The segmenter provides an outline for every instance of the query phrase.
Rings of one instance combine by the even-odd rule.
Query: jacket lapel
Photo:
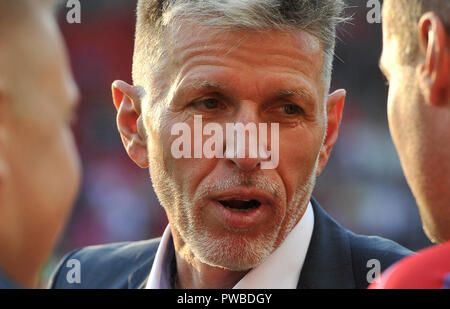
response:
[[[134,272],[129,275],[128,280],[128,289],[144,289],[151,270],[156,253],[156,251],[155,251],[150,258],[138,267]]]
[[[325,288],[336,288],[347,289],[356,287],[353,273],[350,244],[346,230],[330,217],[326,213],[312,197],[311,202],[313,208],[315,220],[313,232],[308,250],[300,276],[297,288],[312,288],[316,289]]]

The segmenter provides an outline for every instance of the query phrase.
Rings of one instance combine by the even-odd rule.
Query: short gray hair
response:
[[[325,89],[328,93],[330,84],[336,37],[336,29],[337,25],[347,20],[343,15],[345,7],[344,0],[170,0],[138,0],[135,47],[133,62],[133,80],[135,85],[141,85],[147,90],[147,86],[154,88],[153,82],[147,79],[152,77],[164,68],[167,63],[165,57],[166,52],[162,37],[168,26],[177,20],[188,20],[200,25],[212,27],[221,30],[243,29],[254,30],[303,30],[317,37],[322,44],[324,56],[323,77]]]

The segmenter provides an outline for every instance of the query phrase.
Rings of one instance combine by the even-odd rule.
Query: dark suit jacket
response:
[[[304,264],[299,279],[298,288],[364,288],[368,287],[367,274],[371,269],[367,267],[367,262],[372,259],[376,259],[380,261],[382,271],[391,265],[412,252],[396,243],[379,237],[357,235],[343,228],[328,215],[313,198],[312,201],[315,221],[311,240]],[[50,288],[144,288],[149,275],[160,239],[86,247],[75,251],[67,255],[56,270],[49,284]],[[81,283],[68,283],[66,277],[71,268],[65,266],[69,259],[76,259],[80,261],[81,269]]]

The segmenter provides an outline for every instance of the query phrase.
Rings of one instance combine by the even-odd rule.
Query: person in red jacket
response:
[[[425,250],[396,264],[381,275],[381,280],[370,288],[448,288],[450,279],[450,56],[450,0],[385,0],[383,8],[383,50],[380,66],[390,83],[388,106],[388,115],[390,130],[408,183],[416,199],[425,232],[432,241],[441,245]]]
[[[444,289],[450,289],[450,241],[445,244],[433,246],[424,250],[415,255],[405,258],[383,273],[378,283],[374,283],[368,288],[375,289],[394,289],[398,288],[407,289],[419,289],[423,288]]]

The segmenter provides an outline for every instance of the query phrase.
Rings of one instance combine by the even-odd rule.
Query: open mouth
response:
[[[235,211],[240,211],[247,212],[254,209],[258,208],[261,204],[262,203],[255,199],[249,200],[244,200],[233,199],[229,200],[219,200],[218,202],[228,209]]]

